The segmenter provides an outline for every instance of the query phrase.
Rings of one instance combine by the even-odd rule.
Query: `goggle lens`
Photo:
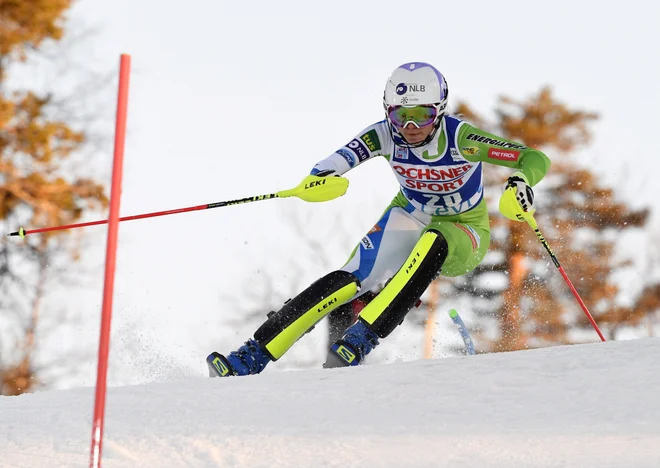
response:
[[[391,122],[396,126],[402,128],[411,123],[419,128],[425,127],[434,123],[438,114],[436,107],[426,105],[409,107],[405,106],[391,106],[388,110],[388,115]]]

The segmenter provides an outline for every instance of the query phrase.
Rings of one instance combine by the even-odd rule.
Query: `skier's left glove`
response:
[[[500,199],[499,209],[502,214],[509,219],[516,221],[524,221],[523,213],[528,213],[533,214],[535,210],[533,206],[534,200],[534,193],[528,182],[527,177],[521,172],[516,172],[508,178],[502,195]]]

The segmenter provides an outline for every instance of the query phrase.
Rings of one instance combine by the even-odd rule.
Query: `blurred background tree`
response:
[[[7,233],[22,225],[36,227],[65,224],[77,221],[88,211],[107,207],[108,200],[103,185],[91,177],[85,177],[65,163],[86,144],[87,134],[83,128],[74,128],[75,115],[64,120],[55,95],[27,89],[9,89],[7,82],[13,66],[23,64],[45,47],[63,38],[67,11],[71,6],[71,0],[0,0],[0,225]],[[0,393],[7,395],[15,395],[32,390],[39,382],[38,370],[34,362],[41,318],[56,310],[42,310],[49,276],[65,270],[67,265],[78,259],[77,244],[69,240],[70,232],[59,231],[48,235],[28,236],[24,241],[3,236],[0,242],[0,378]],[[50,317],[52,323],[58,323],[57,317]]]
[[[553,162],[550,172],[536,188],[537,220],[542,231],[607,339],[615,339],[617,330],[624,326],[640,326],[645,318],[658,310],[660,284],[647,284],[631,306],[623,306],[618,298],[622,291],[613,276],[630,262],[616,260],[615,249],[627,231],[646,227],[649,210],[633,210],[617,198],[615,190],[599,183],[598,176],[574,159],[574,153],[590,142],[589,124],[599,117],[595,113],[572,109],[555,99],[549,87],[545,87],[524,102],[501,96],[495,110],[496,120],[491,124],[464,103],[459,104],[455,113],[476,125],[504,137],[544,151]],[[486,259],[474,272],[461,278],[440,280],[434,287],[445,289],[439,300],[440,305],[449,298],[463,296],[474,313],[473,326],[480,352],[507,351],[546,346],[596,341],[598,337],[528,224],[509,221],[498,213],[498,201],[509,170],[485,164],[485,186],[491,215],[492,243]],[[425,306],[438,306],[433,301]]]

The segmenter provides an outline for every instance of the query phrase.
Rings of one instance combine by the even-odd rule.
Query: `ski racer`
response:
[[[397,67],[386,81],[383,101],[385,119],[367,127],[345,145],[315,165],[304,181],[312,186],[329,177],[337,177],[346,181],[337,192],[326,195],[328,200],[344,195],[349,182],[341,176],[357,166],[378,157],[386,158],[401,188],[382,215],[357,245],[347,261],[342,267],[323,276],[271,314],[244,345],[226,355],[213,352],[207,358],[210,376],[241,376],[261,373],[269,363],[282,357],[291,346],[332,310],[386,284],[360,312],[358,318],[329,349],[324,367],[354,366],[364,362],[366,356],[399,325],[433,280],[440,275],[454,277],[468,273],[482,261],[490,243],[489,217],[484,197],[482,162],[508,167],[514,170],[504,185],[515,189],[516,199],[500,207],[501,214],[516,220],[516,213],[533,209],[534,195],[532,188],[542,180],[550,166],[550,159],[540,151],[483,131],[456,117],[447,114],[448,88],[445,78],[434,66],[423,62],[410,62]]]

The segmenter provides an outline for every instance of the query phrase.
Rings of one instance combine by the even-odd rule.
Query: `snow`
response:
[[[267,369],[262,375],[243,378],[215,379],[192,377],[161,383],[109,388],[102,461],[104,467],[414,467],[660,467],[660,375],[657,371],[660,338],[633,340],[558,347],[507,353],[367,365],[349,369],[290,371]],[[87,467],[94,395],[92,388],[79,388],[0,398],[0,467]]]

